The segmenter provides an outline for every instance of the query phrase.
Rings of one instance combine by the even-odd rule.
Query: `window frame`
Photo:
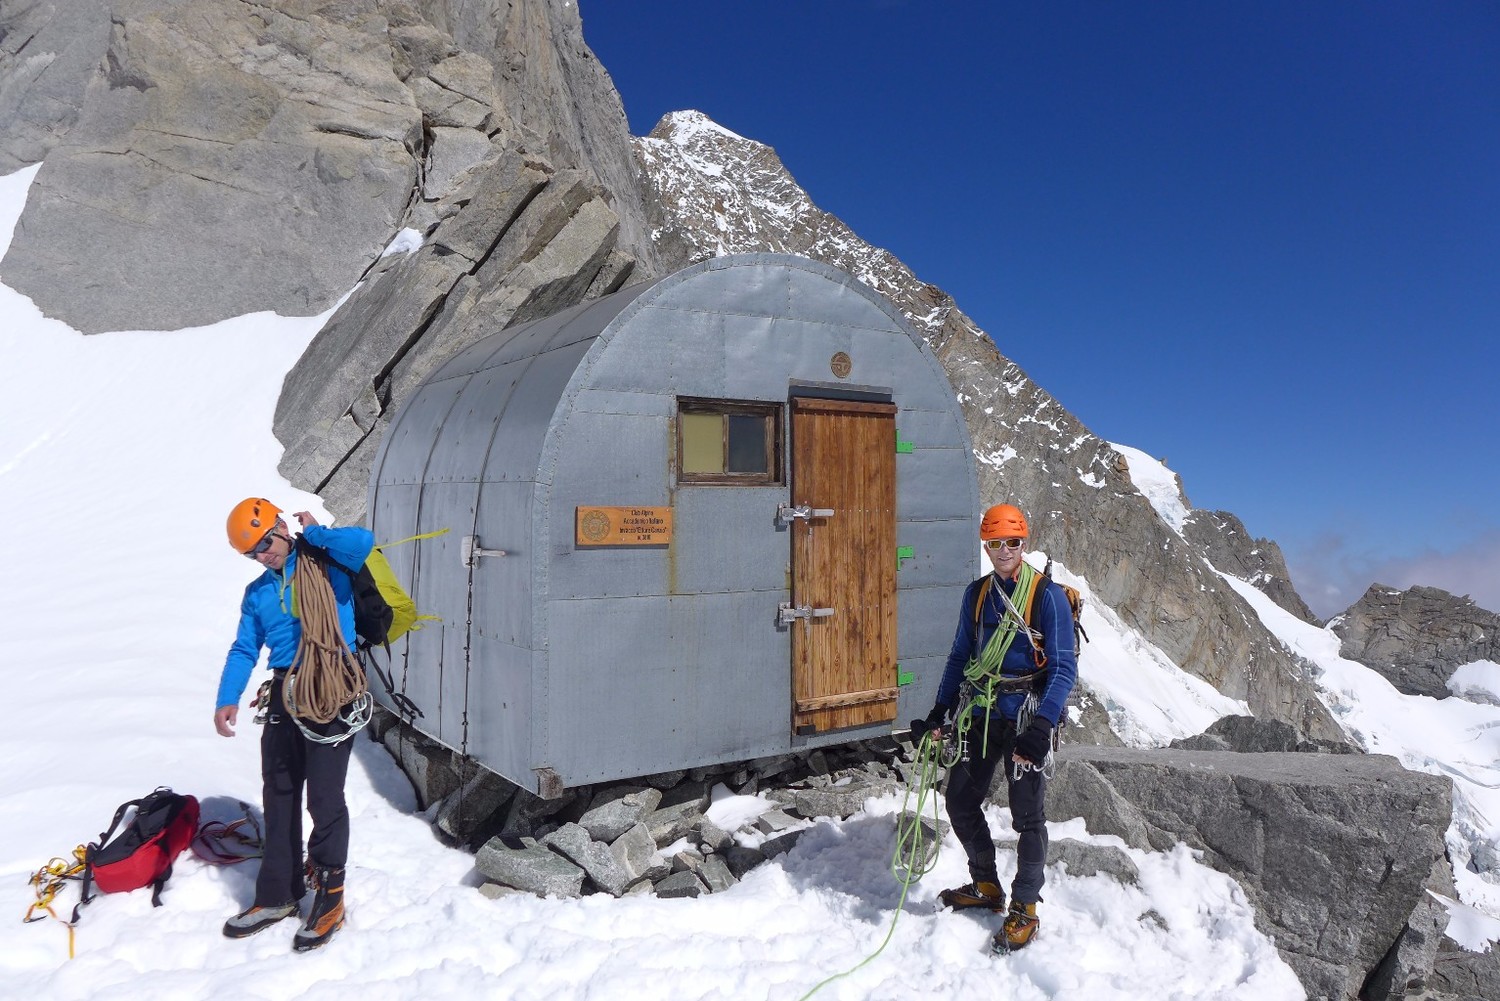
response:
[[[783,434],[784,406],[779,402],[683,397],[678,397],[675,422],[675,461],[678,484],[725,486],[777,486],[784,483]],[[768,464],[767,472],[744,473],[740,472],[707,473],[684,471],[684,457],[683,422],[680,418],[685,414],[702,414],[724,416],[747,416],[765,418],[765,445]],[[729,422],[724,420],[721,442],[721,455],[727,467],[729,454]]]

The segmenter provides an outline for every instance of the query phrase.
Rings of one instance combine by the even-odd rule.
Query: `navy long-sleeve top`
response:
[[[1054,726],[1059,722],[1077,677],[1074,620],[1065,592],[1055,581],[1046,580],[1046,589],[1035,597],[1040,606],[1035,625],[1042,633],[1046,664],[1045,686],[1041,690],[1038,714]],[[1003,588],[1006,595],[1013,597],[1017,582],[989,575],[993,581],[984,598],[976,640],[975,604],[984,576],[973,582],[966,589],[960,610],[958,627],[939,688],[937,703],[954,711],[966,666],[980,651],[979,642],[987,643],[1005,615],[1005,605],[997,590]],[[1032,648],[1024,634],[1017,634],[1001,664],[1002,676],[1013,677],[1031,674],[1037,670]],[[1000,693],[992,716],[1001,716],[1015,722],[1026,692]]]

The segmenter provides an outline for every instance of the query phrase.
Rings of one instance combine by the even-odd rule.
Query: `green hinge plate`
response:
[[[914,672],[909,672],[901,671],[899,663],[896,665],[898,674],[897,681],[897,686],[905,686],[915,682],[915,676]]]
[[[914,558],[914,547],[908,546],[899,546],[897,550],[897,571],[902,570],[903,560],[909,560]]]
[[[914,443],[907,441],[903,441],[900,434],[899,427],[896,430],[896,453],[901,454],[908,454],[914,452]]]

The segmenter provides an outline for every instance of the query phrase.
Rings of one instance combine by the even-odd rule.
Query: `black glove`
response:
[[[1018,756],[1026,759],[1034,765],[1041,765],[1045,760],[1051,748],[1052,725],[1043,717],[1036,716],[1026,731],[1017,736],[1013,746],[1013,756]]]
[[[944,727],[948,709],[945,705],[937,704],[924,719],[910,721],[910,730],[913,743],[919,743],[929,731]]]

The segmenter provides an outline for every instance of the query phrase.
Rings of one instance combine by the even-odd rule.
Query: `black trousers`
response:
[[[1012,750],[1016,734],[1013,722],[996,719],[990,721],[987,741],[983,716],[978,718],[970,729],[959,762],[950,769],[946,797],[949,815],[955,832],[966,853],[972,880],[998,883],[995,844],[982,810],[997,768],[1004,766],[1013,830],[1018,834],[1017,872],[1011,886],[1011,899],[1024,904],[1040,901],[1048,843],[1045,813],[1046,776],[1039,770],[1028,769],[1019,780],[1014,777]]]
[[[263,855],[256,885],[255,905],[274,906],[300,900],[306,891],[302,834],[304,793],[313,828],[306,848],[314,865],[341,868],[346,864],[349,844],[349,816],[343,791],[354,740],[349,739],[332,746],[308,740],[288,713],[283,696],[283,675],[277,674],[271,689],[271,720],[266,723],[261,737],[264,825]],[[346,727],[338,720],[326,725],[303,723],[316,733],[338,733]]]

